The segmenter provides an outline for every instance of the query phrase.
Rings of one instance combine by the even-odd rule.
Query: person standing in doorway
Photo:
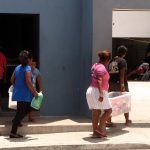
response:
[[[2,47],[0,47],[0,112],[1,110],[1,103],[2,91],[1,93],[3,85],[6,83],[6,79],[7,67],[7,61],[5,56],[2,51]]]
[[[108,73],[106,68],[109,63],[111,57],[111,53],[109,51],[105,50],[103,51],[99,51],[98,54],[99,58],[99,62],[95,63],[91,68],[91,83],[88,89],[87,90],[86,95],[87,101],[89,108],[92,112],[92,119],[93,133],[93,137],[106,137],[106,133],[103,130],[104,127],[106,122],[110,116],[112,111],[112,107],[109,99],[108,98],[108,93],[109,83],[108,85],[109,77],[109,73]],[[104,110],[104,113],[100,117],[101,111],[102,110]]]
[[[125,57],[127,52],[127,48],[123,45],[122,45],[117,48],[117,55],[114,59],[117,64],[117,67],[114,67],[114,72],[112,72],[110,71],[109,89],[110,93],[112,91],[119,91],[123,92],[127,91],[127,92],[129,91],[127,77],[127,63],[124,57]],[[125,118],[125,125],[129,125],[132,121],[129,118],[129,112],[124,114]],[[111,118],[112,117],[110,117],[106,125],[106,126],[110,127],[114,127],[115,125],[116,124],[112,123]]]
[[[34,87],[38,92],[42,92],[42,81],[41,74],[38,68],[36,68],[37,64],[37,62],[36,61],[32,61],[31,66],[31,70],[32,82]],[[30,112],[29,112],[28,116],[28,120],[29,122],[33,122],[34,121],[33,116],[33,111],[32,111]]]
[[[28,51],[24,50],[20,52],[19,57],[20,65],[18,65],[15,69],[13,75],[12,73],[11,82],[13,86],[14,86],[12,94],[12,100],[17,101],[17,109],[16,114],[14,118],[12,124],[12,128],[9,137],[12,138],[22,138],[23,136],[19,134],[17,134],[17,130],[19,125],[22,120],[32,109],[30,106],[30,105],[34,95],[34,97],[38,96],[38,93],[33,86],[31,79],[31,70],[32,56]]]

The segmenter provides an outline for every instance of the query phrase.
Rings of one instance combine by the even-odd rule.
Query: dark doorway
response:
[[[147,72],[137,72],[137,70],[142,63],[144,62],[144,57],[145,59],[146,51],[149,44],[150,46],[150,38],[135,38],[129,37],[131,38],[113,38],[112,41],[112,49],[113,57],[116,56],[117,52],[117,50],[118,46],[123,45],[125,45],[128,49],[127,55],[126,55],[125,59],[127,60],[128,68],[128,80],[144,81],[148,81],[146,80],[142,80],[142,78],[144,74],[147,75]]]
[[[0,16],[0,45],[2,48],[3,52],[5,55],[7,59],[8,64],[7,67],[7,84],[5,84],[2,92],[2,96],[1,103],[3,112],[4,111],[8,111],[8,89],[10,85],[10,78],[14,70],[14,69],[19,62],[18,61],[18,55],[20,51],[26,49],[30,51],[35,59],[39,62],[38,59],[39,61],[39,14],[6,14],[1,13]]]

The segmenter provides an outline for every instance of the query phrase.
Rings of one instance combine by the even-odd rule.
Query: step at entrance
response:
[[[91,131],[91,120],[87,118],[83,118],[73,117],[72,118],[68,117],[36,117],[35,120],[35,122],[27,122],[27,118],[25,118],[22,122],[23,126],[18,128],[18,133],[23,134],[40,134],[55,133],[68,132],[72,132]],[[12,121],[13,117],[3,117],[1,118],[0,127],[0,134],[3,135],[9,135],[11,128]]]

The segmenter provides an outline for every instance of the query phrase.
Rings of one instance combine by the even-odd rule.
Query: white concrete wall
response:
[[[131,9],[133,10],[114,10],[112,13],[112,37],[136,37],[145,38],[150,37],[150,20],[147,18],[150,18],[150,10],[137,10]]]

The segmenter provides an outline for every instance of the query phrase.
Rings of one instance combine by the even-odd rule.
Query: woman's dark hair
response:
[[[128,50],[126,46],[122,45],[117,48],[117,52],[118,56],[122,56],[127,53]]]
[[[24,50],[20,52],[19,55],[19,60],[22,65],[23,66],[29,65],[28,64],[28,59],[31,59],[32,57],[31,53],[29,51],[25,50]]]
[[[104,50],[102,51],[98,51],[98,53],[97,53],[101,62],[103,62],[109,60],[110,60],[111,56],[111,52],[108,50]]]

